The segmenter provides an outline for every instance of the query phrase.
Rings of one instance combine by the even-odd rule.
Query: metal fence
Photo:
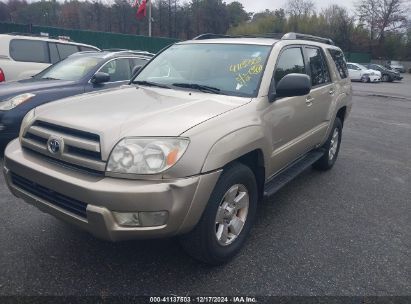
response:
[[[51,36],[68,36],[74,41],[93,45],[102,49],[114,48],[118,48],[138,50],[142,50],[156,53],[163,48],[178,41],[177,39],[168,38],[152,37],[115,33],[90,31],[82,30],[57,28],[53,27],[39,26],[23,24],[5,23],[0,23],[0,33],[10,33],[14,32],[38,34],[43,33],[47,33]]]
[[[345,52],[345,56],[347,61],[349,62],[358,63],[370,63],[371,61],[371,56],[369,53],[351,52]]]

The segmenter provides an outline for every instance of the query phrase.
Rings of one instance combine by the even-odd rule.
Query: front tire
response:
[[[240,163],[234,163],[225,168],[216,185],[211,195],[206,208],[199,222],[193,230],[180,238],[180,242],[187,253],[198,260],[211,265],[219,265],[227,262],[235,256],[240,250],[244,244],[253,224],[256,212],[258,198],[257,187],[255,176],[250,168]]]
[[[340,119],[336,116],[333,127],[327,140],[323,147],[325,151],[324,155],[317,161],[313,165],[314,168],[321,171],[325,171],[332,168],[336,161],[338,156],[341,143],[342,131],[342,123]]]
[[[382,81],[385,82],[389,82],[390,80],[390,79],[389,75],[385,74],[382,76]]]

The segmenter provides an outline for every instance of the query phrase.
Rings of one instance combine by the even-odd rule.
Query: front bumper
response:
[[[381,81],[381,77],[377,75],[369,75],[370,82],[379,82]]]
[[[217,171],[210,173],[181,179],[167,180],[129,180],[93,175],[52,163],[38,155],[22,149],[17,138],[6,147],[4,161],[4,172],[8,187],[14,195],[58,218],[88,231],[97,237],[113,241],[132,239],[165,237],[184,233],[190,231],[199,220],[221,172]],[[112,212],[169,211],[168,222],[164,226],[148,227],[127,227],[119,225],[113,216]],[[66,207],[72,201],[84,204],[85,212],[84,217]],[[24,189],[15,177],[21,177],[28,182],[29,187]],[[64,204],[58,204],[53,199],[60,199]]]

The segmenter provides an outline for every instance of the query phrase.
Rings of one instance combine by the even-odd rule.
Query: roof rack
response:
[[[210,33],[202,34],[192,39],[195,40],[217,39],[220,38],[268,38],[286,40],[296,40],[298,39],[303,40],[307,40],[324,43],[332,45],[335,45],[331,39],[305,34],[290,32],[285,34],[281,33],[265,33],[261,34],[239,35],[232,36],[230,35],[218,34],[214,34]]]
[[[51,36],[47,33],[43,32],[41,32],[37,34],[33,33],[15,32],[11,32],[6,34],[8,35],[23,36],[34,37],[51,39],[58,40],[62,40],[72,42],[74,42],[70,37],[66,36]]]
[[[204,40],[208,39],[223,38],[233,38],[233,36],[221,34],[206,33],[197,36],[192,39],[193,40]]]
[[[335,44],[332,39],[315,36],[311,35],[298,33],[290,32],[291,33],[287,33],[280,39],[285,40],[298,40],[296,39],[303,40],[307,40],[312,41],[329,44],[330,45],[335,45]]]
[[[128,54],[143,55],[149,56],[153,56],[156,54],[145,51],[137,50],[118,49],[104,49],[100,51],[103,52],[112,52],[118,54],[123,54],[121,53]]]

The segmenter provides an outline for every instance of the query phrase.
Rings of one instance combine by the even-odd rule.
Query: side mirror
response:
[[[132,70],[132,77],[133,77],[141,70],[142,66],[134,66],[134,68]]]
[[[91,83],[95,84],[99,84],[104,83],[110,81],[110,75],[107,73],[102,72],[98,72],[94,74],[94,75],[91,79]]]
[[[308,94],[311,90],[311,80],[309,76],[305,74],[292,73],[283,77],[278,83],[275,92],[275,97],[286,97],[303,96]]]

